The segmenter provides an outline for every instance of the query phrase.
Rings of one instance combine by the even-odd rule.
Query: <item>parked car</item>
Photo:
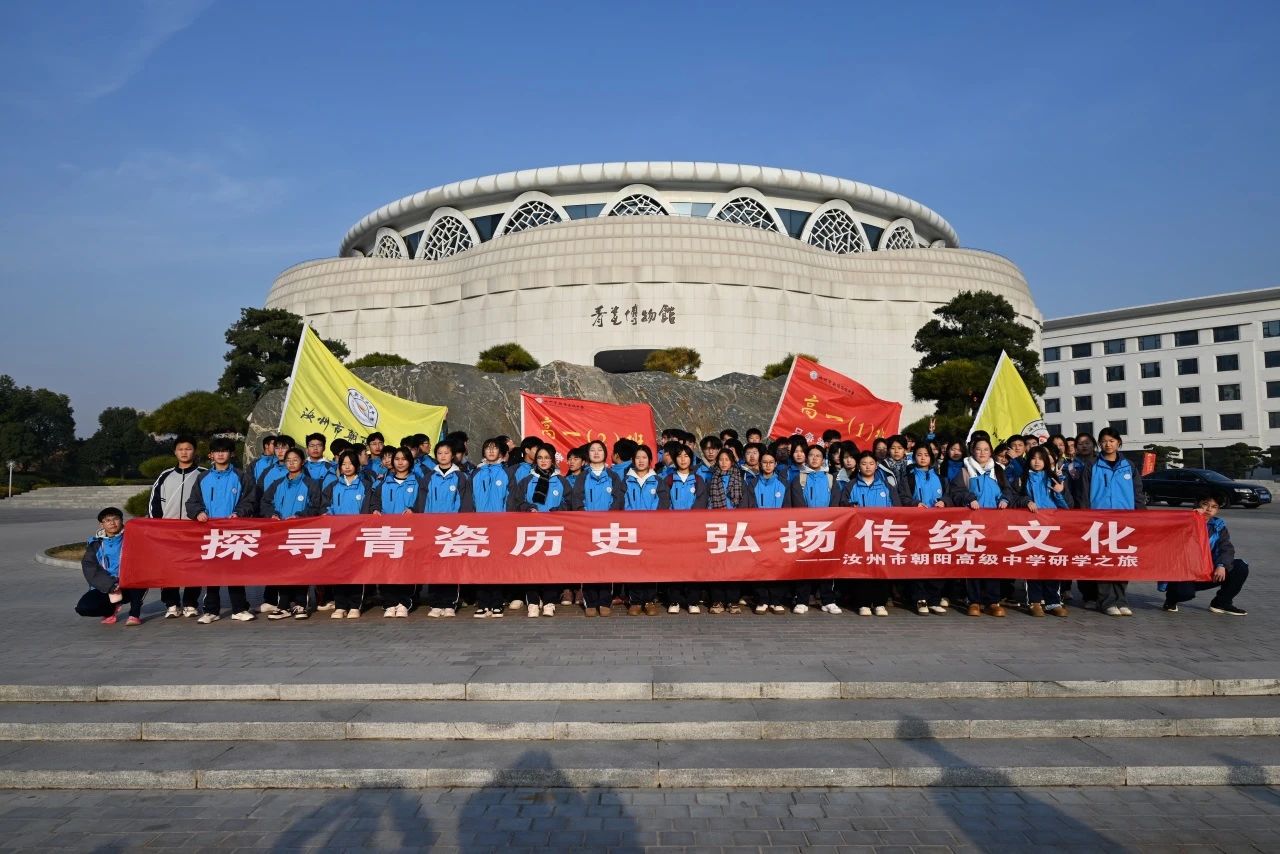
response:
[[[1193,504],[1202,497],[1213,495],[1222,507],[1235,506],[1254,508],[1271,502],[1271,493],[1267,488],[1233,480],[1218,472],[1205,469],[1189,469],[1169,469],[1152,473],[1143,477],[1143,485],[1149,501],[1163,501],[1170,506],[1178,506],[1185,503]]]

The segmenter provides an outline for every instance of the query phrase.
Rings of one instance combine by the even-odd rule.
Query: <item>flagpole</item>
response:
[[[305,320],[294,361],[289,378],[284,402],[277,430],[282,430],[287,414],[287,409],[294,386],[294,382],[305,344],[307,333],[311,328],[310,320]]]
[[[524,399],[525,392],[522,389],[520,400],[520,437],[523,442],[525,435],[525,408],[526,410]]]
[[[779,415],[793,376],[800,358],[798,353],[793,359],[784,387],[779,397],[774,416],[771,421],[769,429],[771,435],[773,429],[777,422]]]
[[[972,437],[976,424],[980,421],[990,399],[990,395],[999,375],[1001,366],[1004,361],[1008,359],[1006,351],[1002,350],[1000,358],[998,360],[979,408],[975,415],[969,432],[966,438],[966,445]]]

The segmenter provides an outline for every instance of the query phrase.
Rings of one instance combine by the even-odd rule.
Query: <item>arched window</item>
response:
[[[465,225],[457,217],[447,215],[439,218],[433,226],[423,243],[419,256],[423,260],[439,260],[472,248],[474,244],[471,236]]]
[[[858,253],[867,251],[868,247],[853,218],[843,210],[833,208],[821,213],[815,221],[809,233],[808,244],[836,254]]]
[[[906,225],[897,225],[889,231],[883,240],[881,249],[893,250],[917,248],[911,229]]]
[[[511,213],[503,230],[503,234],[511,234],[548,224],[560,222],[561,218],[557,211],[549,204],[538,199],[531,199],[523,204]]]
[[[765,206],[755,199],[743,196],[735,198],[725,204],[718,213],[716,219],[741,224],[769,231],[778,231],[776,223]]]
[[[402,259],[407,257],[408,253],[402,238],[395,230],[387,228],[383,228],[378,231],[371,257],[382,258]]]
[[[657,200],[645,194],[633,194],[625,197],[616,203],[609,211],[608,216],[632,216],[667,215],[667,212]]]

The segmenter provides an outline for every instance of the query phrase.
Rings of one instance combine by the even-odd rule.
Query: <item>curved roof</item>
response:
[[[618,188],[635,182],[661,189],[680,188],[722,192],[747,185],[766,193],[808,199],[820,204],[835,199],[843,199],[854,207],[892,219],[910,217],[918,231],[933,239],[941,239],[951,246],[959,246],[958,237],[949,223],[936,212],[907,197],[861,182],[811,172],[762,166],[704,162],[664,161],[639,161],[556,166],[515,171],[459,181],[424,190],[390,203],[365,216],[345,234],[338,253],[342,255],[382,226],[404,226],[441,206],[473,206],[510,200],[531,189],[551,193],[574,193]]]

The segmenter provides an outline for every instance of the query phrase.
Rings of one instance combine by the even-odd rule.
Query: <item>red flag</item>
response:
[[[1143,463],[1141,473],[1144,477],[1151,474],[1155,471],[1157,456],[1155,452],[1148,451],[1143,453]]]
[[[577,399],[552,397],[521,392],[521,436],[536,436],[556,447],[558,465],[563,473],[567,467],[565,461],[570,450],[594,440],[602,440],[611,451],[614,442],[621,438],[629,438],[641,444],[646,444],[657,453],[657,437],[653,411],[648,404],[617,405]]]
[[[902,404],[879,399],[859,383],[827,367],[798,356],[794,360],[769,432],[771,439],[802,434],[811,443],[819,438],[828,428],[838,430],[844,439],[851,439],[864,448],[876,437],[898,433]]]

